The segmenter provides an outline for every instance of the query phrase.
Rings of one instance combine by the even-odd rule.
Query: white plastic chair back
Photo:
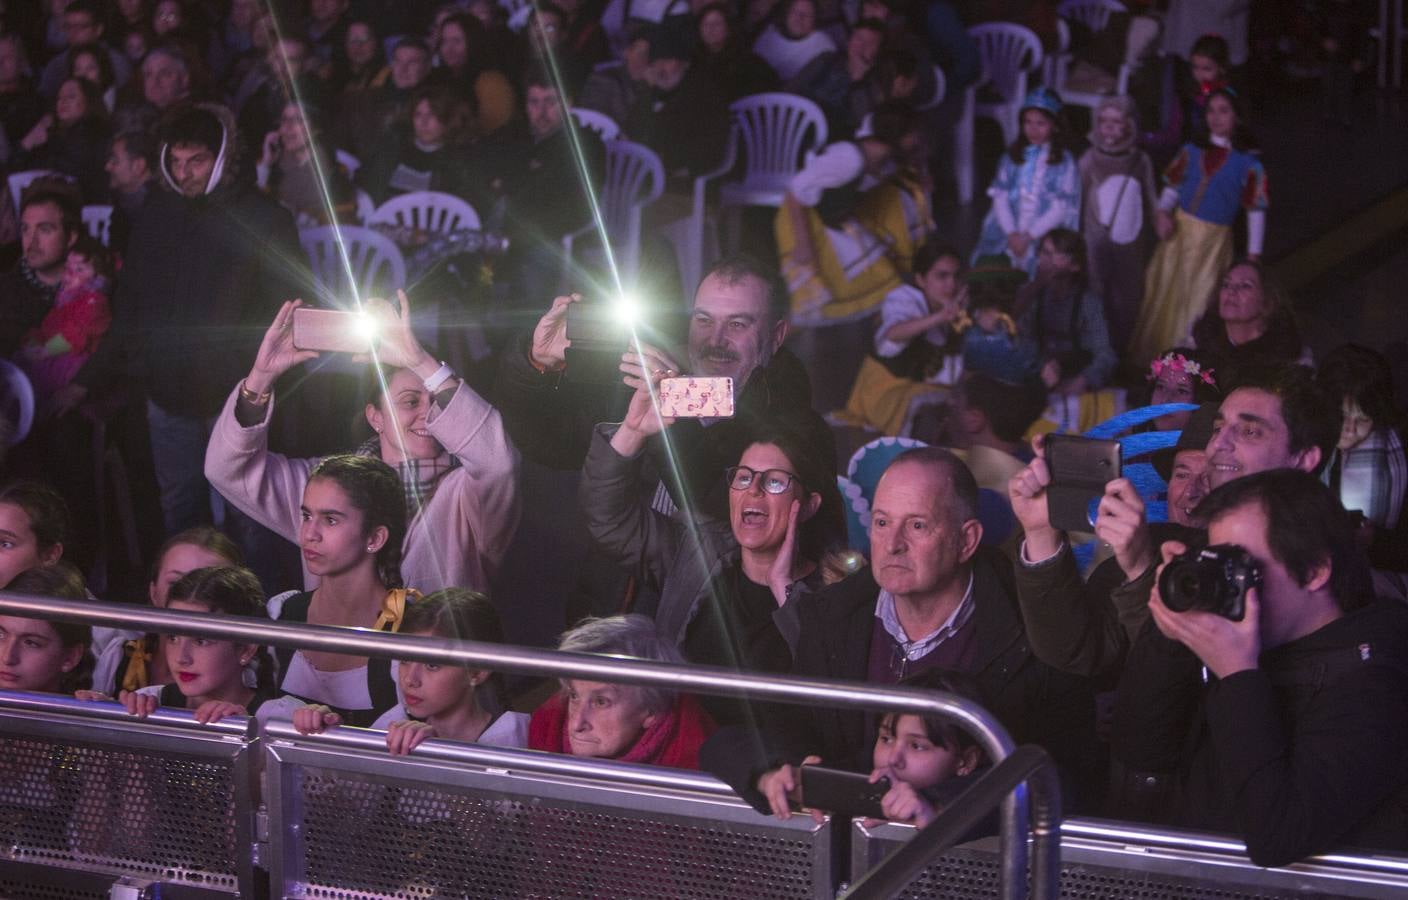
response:
[[[1028,88],[1028,74],[1041,68],[1043,53],[1039,39],[1029,28],[1011,23],[988,23],[969,28],[969,33],[979,49],[985,81],[990,88],[996,91],[1001,99],[996,102],[977,102],[975,114],[995,119],[1003,129],[1005,144],[1014,141],[1018,133],[1020,107]]]
[[[406,286],[406,264],[400,251],[392,240],[374,229],[355,226],[322,226],[300,230],[300,241],[309,258],[311,270],[317,282],[321,306],[349,307],[356,297],[391,296],[395,290]]]
[[[615,120],[603,113],[594,110],[574,107],[569,110],[578,126],[595,132],[602,141],[612,141],[619,138],[621,129]]]
[[[1126,6],[1116,0],[1065,0],[1058,8],[1059,53],[1055,54],[1047,67],[1046,80],[1061,96],[1064,103],[1088,107],[1094,111],[1106,91],[1074,90],[1068,82],[1074,56],[1070,51],[1071,37],[1069,22],[1078,23],[1093,33],[1101,31],[1108,27],[1111,16],[1127,12]],[[1132,68],[1127,51],[1108,93],[1121,94],[1126,92]]]
[[[35,398],[32,385],[26,374],[15,364],[7,360],[0,359],[0,417],[9,425],[0,436],[8,446],[14,446],[24,440],[33,425],[35,409]]]
[[[362,164],[360,160],[354,155],[347,151],[339,149],[335,151],[335,160],[346,171],[348,178],[354,178],[357,171],[361,168]]]
[[[8,184],[15,210],[19,212],[23,192],[34,180],[44,177],[61,177],[59,173],[53,170],[33,169],[12,173],[8,178]]]
[[[800,168],[808,150],[824,146],[827,139],[826,119],[819,106],[806,98],[786,93],[764,93],[744,97],[731,104],[734,126],[734,137],[742,146],[744,164],[742,180],[723,184],[721,202],[725,205],[757,205],[780,206],[789,181]]]
[[[432,191],[416,191],[396,196],[379,206],[368,220],[367,225],[391,225],[434,233],[446,233],[460,229],[480,229],[480,217],[468,202],[454,195]]]
[[[355,198],[356,218],[360,224],[367,225],[369,221],[376,211],[375,203],[366,191],[359,188],[355,190]]]
[[[106,246],[109,245],[111,221],[113,210],[112,205],[84,205],[81,214],[83,223],[90,235]]]
[[[611,241],[614,255],[623,283],[633,283],[639,265],[642,209],[662,195],[665,183],[663,165],[658,155],[644,145],[622,140],[606,141],[606,161],[604,181],[600,191],[601,212],[606,234]],[[595,225],[591,224],[563,238],[564,256],[568,268],[563,275],[570,275],[574,239],[595,231]]]
[[[1116,0],[1063,0],[1058,7],[1057,13],[1060,18],[1077,22],[1093,32],[1101,31],[1108,26],[1110,15],[1128,12],[1126,7]]]
[[[917,107],[920,112],[936,108],[944,102],[946,95],[946,77],[941,67],[936,64],[933,68],[935,83],[934,93],[931,98],[921,106]]]

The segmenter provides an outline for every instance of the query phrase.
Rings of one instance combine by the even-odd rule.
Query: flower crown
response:
[[[1166,373],[1178,375],[1187,375],[1193,379],[1199,379],[1206,384],[1216,388],[1217,384],[1213,375],[1214,369],[1208,368],[1204,369],[1198,361],[1189,359],[1181,354],[1170,352],[1159,358],[1152,361],[1149,374],[1146,380],[1154,380]]]

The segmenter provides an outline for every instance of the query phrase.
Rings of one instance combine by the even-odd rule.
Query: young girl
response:
[[[312,592],[290,592],[270,598],[268,606],[271,619],[399,632],[408,602],[417,596],[401,586],[400,559],[407,520],[403,483],[391,466],[373,457],[343,455],[325,458],[313,468],[303,494],[299,540],[307,570],[321,580]],[[275,651],[280,664],[280,691],[306,702],[323,704],[350,724],[366,727],[398,703],[396,679],[389,660],[282,648]]]
[[[97,661],[93,682],[94,689],[111,694],[117,689],[134,691],[152,684],[161,684],[170,680],[171,674],[167,668],[164,653],[160,652],[161,636],[135,631],[101,628],[95,630],[94,649]],[[156,608],[166,608],[168,595],[174,584],[189,572],[208,567],[244,565],[243,553],[231,539],[211,526],[197,526],[172,536],[161,547],[152,568],[148,588],[148,601]]]
[[[983,224],[973,260],[989,255],[1006,253],[1018,268],[1033,276],[1036,270],[1036,253],[1040,239],[1054,227],[1079,228],[1080,182],[1074,158],[1066,146],[1060,122],[1061,100],[1055,92],[1040,86],[1026,96],[1021,112],[1021,134],[1001,159],[996,176],[988,191],[992,206]]]
[[[401,660],[398,667],[398,681],[403,701],[377,719],[372,728],[386,731],[387,748],[392,754],[407,754],[429,737],[515,748],[527,747],[529,715],[504,711],[500,677],[490,671]],[[502,627],[496,610],[484,594],[452,587],[426,596],[407,608],[401,632],[417,636],[495,643],[503,643]],[[340,723],[340,717],[323,705],[307,705],[293,714],[294,725],[303,733],[316,733]]]
[[[1228,42],[1217,34],[1205,34],[1194,42],[1189,52],[1187,74],[1179,76],[1180,64],[1175,57],[1171,57],[1165,80],[1163,124],[1160,130],[1143,135],[1142,143],[1152,156],[1162,164],[1167,162],[1181,146],[1190,142],[1205,141],[1207,137],[1206,106],[1212,93],[1229,86],[1231,65]]]
[[[1018,292],[1016,319],[1020,335],[1034,345],[1042,363],[1041,376],[1047,387],[1060,394],[1077,395],[1101,388],[1114,370],[1118,360],[1109,340],[1108,330],[1099,298],[1088,290],[1086,252],[1081,234],[1069,229],[1056,227],[1040,240],[1037,278]]]
[[[54,565],[62,558],[68,529],[68,510],[63,498],[49,486],[39,482],[20,480],[0,486],[0,586],[7,586],[22,572],[36,567]]]
[[[87,686],[89,626],[0,614],[0,690],[68,694]],[[72,600],[84,600],[87,594],[83,578],[76,568],[64,561],[27,569],[9,582],[8,589],[16,592]]]
[[[882,799],[882,809],[888,819],[923,827],[935,817],[945,804],[967,786],[966,778],[988,764],[986,755],[971,734],[957,726],[953,721],[937,717],[888,713],[881,720],[873,754],[872,784],[883,777],[889,778],[891,787]],[[905,680],[903,686],[939,690],[978,701],[977,685],[969,677],[941,670],[932,670]]]
[[[1177,403],[1194,404],[1198,405],[1220,401],[1221,393],[1216,372],[1195,349],[1175,346],[1151,362],[1146,379],[1150,384],[1149,406]],[[1171,413],[1154,419],[1149,430],[1183,430],[1193,411]]]
[[[1026,279],[1021,271],[1012,267],[1007,256],[1001,253],[979,258],[967,275],[969,316],[954,327],[962,333],[963,371],[981,373],[1009,383],[1021,383],[1036,375],[1037,359],[1034,345],[1019,334],[1011,313],[1014,307],[1016,292]]]
[[[44,409],[52,395],[70,383],[78,371],[92,354],[111,323],[111,315],[108,297],[113,275],[111,256],[103,245],[85,233],[68,252],[63,275],[53,306],[39,326],[30,332],[21,348],[17,361],[30,377],[35,390],[37,407]]]
[[[1125,95],[1102,98],[1096,109],[1090,138],[1091,146],[1079,159],[1078,166],[1082,187],[1081,230],[1087,246],[1088,282],[1094,294],[1102,300],[1113,346],[1126,347],[1133,331],[1143,293],[1144,273],[1152,247],[1152,221],[1157,202],[1157,191],[1151,160],[1135,143],[1137,127],[1134,101]]]
[[[1218,88],[1208,97],[1206,118],[1210,132],[1207,142],[1187,144],[1165,172],[1165,186],[1155,224],[1160,241],[1147,270],[1142,308],[1129,350],[1136,364],[1142,364],[1164,348],[1185,342],[1233,258],[1232,225],[1240,209],[1247,211],[1247,257],[1258,260],[1264,244],[1265,212],[1268,203],[1266,176],[1260,160],[1249,151],[1237,94],[1231,88]]]
[[[199,723],[214,723],[229,715],[253,715],[274,693],[268,661],[257,644],[242,644],[220,639],[168,634],[161,636],[161,646],[166,665],[174,680],[170,683],[146,686],[135,691],[122,690],[118,698],[132,715],[144,718],[160,707],[190,709]],[[258,580],[249,570],[235,566],[220,566],[192,570],[175,583],[168,594],[166,606],[170,610],[264,618],[264,595]],[[83,699],[109,699],[94,692],[83,692]]]

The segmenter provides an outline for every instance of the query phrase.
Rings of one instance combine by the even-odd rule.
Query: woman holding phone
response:
[[[366,301],[363,312],[376,324],[376,389],[364,410],[373,435],[353,453],[378,458],[396,470],[406,491],[407,522],[402,569],[406,586],[426,593],[450,586],[485,590],[516,528],[519,512],[516,490],[518,453],[507,438],[498,412],[458,377],[424,350],[412,331],[407,296],[399,291],[397,307],[380,298]],[[317,459],[290,459],[267,449],[277,378],[297,365],[320,357],[318,351],[295,347],[293,321],[300,299],[284,303],[265,335],[249,375],[234,388],[214,428],[206,456],[205,473],[211,484],[243,512],[292,541],[298,541],[302,495]],[[310,588],[318,583],[305,564],[305,584]]]

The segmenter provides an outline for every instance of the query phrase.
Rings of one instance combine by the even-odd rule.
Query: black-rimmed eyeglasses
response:
[[[800,482],[800,478],[792,473],[779,469],[769,469],[762,472],[742,465],[728,468],[725,473],[729,487],[736,491],[745,491],[753,487],[755,479],[761,477],[760,488],[767,493],[777,495],[786,492],[794,481]]]

